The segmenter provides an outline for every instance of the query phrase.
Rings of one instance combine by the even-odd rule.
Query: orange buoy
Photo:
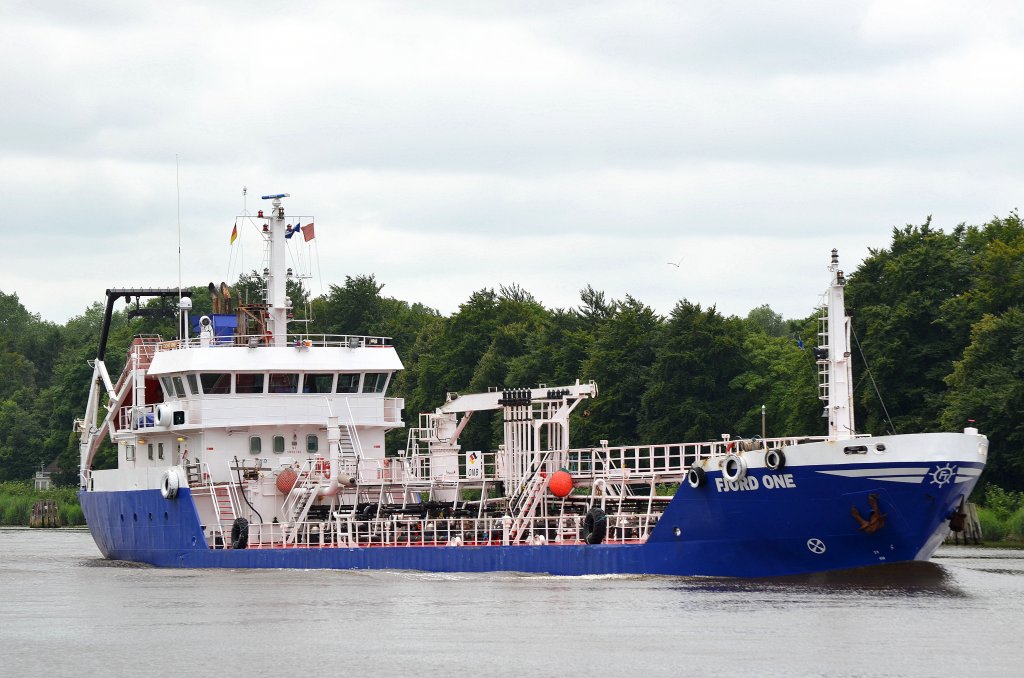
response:
[[[558,497],[563,498],[569,495],[573,488],[573,481],[572,477],[568,471],[563,469],[555,472],[551,477],[549,484],[552,493]]]
[[[293,469],[289,468],[286,468],[278,474],[276,481],[276,488],[283,494],[288,494],[294,486],[297,480],[297,475]]]

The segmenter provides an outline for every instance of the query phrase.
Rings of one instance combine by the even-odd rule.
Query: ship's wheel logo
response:
[[[825,543],[821,540],[817,538],[810,538],[806,544],[808,549],[813,553],[819,555],[825,553],[826,549]]]
[[[957,471],[957,467],[948,463],[946,466],[937,467],[929,474],[931,477],[931,483],[941,487],[949,483],[955,478]]]

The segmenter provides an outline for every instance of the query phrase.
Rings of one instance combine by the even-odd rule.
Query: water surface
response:
[[[944,546],[932,563],[915,563],[812,576],[758,580],[634,576],[560,577],[512,574],[437,574],[393,571],[167,570],[103,560],[86,531],[0,529],[0,676],[77,676],[176,673],[224,676],[511,676],[888,676],[1019,675],[1024,633],[1024,551]]]

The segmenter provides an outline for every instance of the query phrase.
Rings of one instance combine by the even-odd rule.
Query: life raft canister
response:
[[[598,544],[602,543],[607,533],[607,515],[602,509],[595,507],[589,510],[585,516],[581,532],[581,539],[588,544]]]
[[[744,458],[739,455],[734,453],[729,453],[724,459],[722,463],[722,473],[723,479],[729,482],[735,482],[740,480],[746,475],[747,469],[747,464]]]
[[[279,492],[286,494],[290,493],[297,480],[297,475],[293,469],[289,468],[282,469],[276,478],[276,486]]]

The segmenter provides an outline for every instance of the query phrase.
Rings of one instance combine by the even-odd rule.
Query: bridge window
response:
[[[340,393],[357,393],[358,390],[360,374],[344,373],[338,375],[337,392]]]
[[[297,393],[299,378],[299,374],[271,374],[269,380],[269,393]]]
[[[185,398],[186,394],[183,381],[180,376],[174,376],[172,379],[174,387],[176,398]]]
[[[303,384],[303,392],[319,394],[326,393],[330,393],[333,385],[334,374],[305,374]]]
[[[195,374],[191,373],[187,375],[187,380],[189,389],[193,395],[198,395],[202,393],[199,388],[197,379]]]
[[[262,442],[261,437],[257,436],[251,436],[249,440],[249,445],[250,453],[256,455],[260,454],[262,451]]]
[[[366,373],[364,378],[363,389],[363,393],[382,393],[384,392],[388,377],[388,373]]]
[[[160,378],[161,383],[165,394],[165,398],[169,399],[174,397],[174,392],[172,383],[170,377],[165,376]]]
[[[227,373],[206,373],[199,375],[203,390],[207,394],[229,394],[231,391],[231,374]]]
[[[240,373],[236,375],[236,393],[245,394],[264,393],[264,374]]]
[[[285,450],[285,440],[284,436],[278,435],[273,437],[273,452],[277,454],[282,454]]]
[[[308,434],[306,440],[307,453],[316,453],[318,450],[318,436],[314,434]]]

